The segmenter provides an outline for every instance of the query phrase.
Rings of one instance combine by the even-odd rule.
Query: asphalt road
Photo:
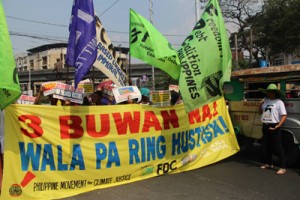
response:
[[[235,155],[217,163],[203,168],[182,173],[162,176],[119,186],[112,187],[105,189],[97,190],[72,197],[66,198],[63,200],[96,200],[100,199],[111,200],[175,200],[199,200],[203,199],[208,200],[218,199],[225,200],[258,200],[300,200],[300,167],[296,166],[292,168],[288,168],[286,174],[282,175],[276,175],[274,170],[269,169],[265,170],[258,168],[262,163],[262,157],[259,148],[257,147],[250,151],[241,151]]]

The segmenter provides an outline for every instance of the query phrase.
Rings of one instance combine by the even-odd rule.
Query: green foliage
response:
[[[244,59],[240,60],[238,64],[239,64],[239,68],[241,69],[245,69],[249,68],[249,61],[247,59]]]
[[[266,2],[264,14],[261,17],[261,19],[256,19],[261,21],[264,28],[263,31],[266,35],[265,42],[269,48],[271,54],[274,54],[283,52],[287,53],[291,53],[299,48],[300,44],[300,22],[299,24],[300,17],[299,13],[300,7],[300,0],[270,0]]]
[[[271,57],[279,53],[290,53],[299,52],[300,42],[300,13],[299,15],[300,7],[300,0],[271,0],[259,1],[264,3],[259,5],[258,2],[254,0],[238,0],[236,1],[224,1],[223,6],[223,11],[227,21],[234,25],[238,29],[237,33],[238,41],[238,47],[240,51],[252,51],[252,56],[256,62],[253,66],[259,62],[260,57],[267,60],[271,60]],[[231,47],[234,48],[234,33],[231,36]],[[253,30],[251,38],[249,29]],[[241,65],[246,65],[247,62]]]
[[[300,18],[299,12],[300,6],[300,0],[267,0],[263,8],[264,8],[262,13],[252,18],[249,18],[245,21],[252,27],[255,39],[254,43],[258,48],[262,49],[261,53],[263,57],[275,55],[279,53],[292,53],[298,49],[300,45],[300,26],[299,22]]]

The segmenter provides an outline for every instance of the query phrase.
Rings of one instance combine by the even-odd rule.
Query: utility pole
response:
[[[195,0],[196,16],[196,23],[198,22],[200,18],[203,13],[206,6],[207,0]]]
[[[153,24],[153,18],[152,20],[153,10],[153,5],[152,0],[149,0],[149,13],[150,23]],[[155,73],[154,66],[152,66],[152,89],[154,92],[155,88]]]
[[[29,65],[28,72],[28,80],[29,80],[27,89],[28,93],[28,96],[33,96],[33,92],[31,88],[31,65]],[[25,57],[19,57],[19,58],[21,62],[21,67],[23,68],[25,60],[26,59],[28,58]]]
[[[237,37],[237,33],[235,33],[235,69],[238,69],[239,65],[238,67],[238,44]]]
[[[31,83],[31,66],[29,66],[29,77],[28,90],[28,95],[30,96],[34,95],[32,94]]]
[[[252,54],[253,42],[252,27],[250,27],[250,53],[249,51],[250,55],[249,62],[249,67],[252,68]]]

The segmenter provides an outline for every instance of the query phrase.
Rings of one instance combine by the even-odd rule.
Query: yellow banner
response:
[[[58,199],[94,190],[137,181],[169,173],[176,173],[199,168],[216,162],[236,153],[239,149],[228,112],[223,97],[215,102],[195,110],[187,114],[182,104],[171,107],[154,107],[136,104],[104,106],[55,106],[29,105],[10,105],[5,111],[5,134],[4,175],[1,193],[1,199],[6,200],[10,199],[35,200]]]

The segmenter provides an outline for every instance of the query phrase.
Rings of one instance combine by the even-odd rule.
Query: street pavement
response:
[[[63,200],[101,200],[99,199],[112,200],[193,200],[199,200],[203,199],[208,200],[261,200],[300,200],[300,169],[299,165],[287,169],[287,173],[283,175],[275,175],[276,170],[266,169],[265,170],[258,168],[263,162],[259,147],[256,147],[249,151],[243,150],[236,154],[224,160],[206,167],[190,171],[177,174],[170,174],[145,180],[118,186],[97,190],[72,197],[66,198]]]

